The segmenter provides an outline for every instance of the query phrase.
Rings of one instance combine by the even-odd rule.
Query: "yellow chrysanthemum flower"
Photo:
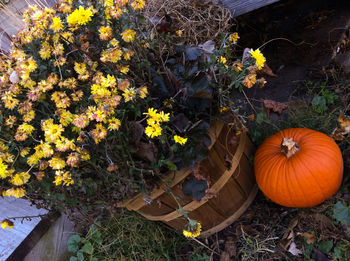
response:
[[[102,40],[106,41],[110,39],[112,36],[112,28],[108,26],[101,26],[99,30],[98,30],[100,34],[99,33],[99,38]]]
[[[224,68],[228,68],[227,64],[225,63],[227,63],[227,59],[225,57],[221,56],[220,57],[220,61],[219,59],[220,63],[221,63],[226,67]]]
[[[121,124],[120,120],[114,117],[113,117],[109,119],[108,120],[108,124],[109,122],[108,129],[109,130],[118,130],[121,125]]]
[[[157,114],[157,109],[152,108],[148,108],[148,112],[146,113],[142,113],[144,114],[151,118],[153,118],[157,117],[158,113]]]
[[[9,174],[7,170],[7,165],[2,161],[4,160],[0,159],[0,178],[4,179],[5,178],[9,176]]]
[[[129,29],[125,30],[122,34],[121,32],[122,39],[126,42],[131,42],[135,39],[136,33],[135,31],[131,29]]]
[[[162,132],[162,129],[160,125],[158,124],[152,124],[154,125],[150,125],[146,127],[145,132],[145,133],[148,137],[153,138],[159,136],[161,136]]]
[[[196,221],[196,227],[192,230],[193,229],[187,230],[183,230],[183,235],[186,237],[190,237],[194,238],[200,235],[201,230],[201,226],[200,222]]]
[[[175,142],[181,144],[179,145],[183,145],[187,142],[188,138],[184,138],[180,136],[176,135],[174,137]]]
[[[264,63],[266,62],[266,59],[260,51],[259,49],[253,50],[252,48],[250,52],[250,53],[255,60],[256,60],[256,64],[259,70],[263,68],[261,67],[264,67]]]
[[[79,8],[74,10],[67,18],[67,21],[70,26],[80,25],[84,25],[91,21],[93,19],[91,18],[93,15],[92,10],[91,8],[85,9],[84,7],[80,6],[79,7]]]
[[[136,91],[135,88],[126,88],[123,92],[123,94],[122,94],[125,100],[125,102],[126,102],[130,101],[134,99],[136,95]]]
[[[26,172],[23,172],[19,174],[15,174],[9,181],[11,183],[16,186],[19,186],[24,184],[28,182],[30,178],[30,174]]]
[[[8,197],[12,196],[17,198],[21,198],[21,197],[25,196],[26,192],[24,188],[12,188],[10,189],[9,189],[5,191],[3,191],[2,195],[4,196],[8,196]]]
[[[20,152],[20,156],[23,157],[27,156],[28,155],[30,151],[30,147],[27,147],[23,148]]]
[[[104,6],[108,7],[112,7],[114,3],[114,1],[112,0],[104,0]]]
[[[237,32],[234,33],[229,36],[229,42],[234,43],[235,44],[238,40],[240,38]]]
[[[27,164],[30,166],[34,166],[35,165],[39,162],[40,158],[35,152],[33,155],[29,156],[27,160]]]
[[[1,225],[0,223],[2,229],[8,228],[11,229],[14,227],[14,223],[11,221],[7,219],[4,219],[1,223]]]
[[[49,162],[50,167],[55,170],[59,170],[64,168],[65,166],[65,160],[61,158],[57,157],[53,157]]]
[[[131,3],[131,7],[135,10],[142,10],[145,6],[146,4],[144,0],[136,0]]]
[[[59,17],[53,17],[52,19],[52,23],[50,27],[50,30],[51,28],[54,32],[58,32],[63,29],[63,25]]]
[[[148,93],[148,91],[147,86],[143,86],[138,89],[139,97],[142,99],[146,98]]]
[[[63,182],[63,185],[68,186],[72,184],[74,184],[74,180],[71,177],[71,173],[68,171],[63,172],[65,171],[58,170],[55,174],[55,179],[53,183],[57,186],[61,185]]]

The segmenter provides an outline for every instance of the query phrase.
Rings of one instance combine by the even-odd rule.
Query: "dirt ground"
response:
[[[308,93],[307,84],[317,85],[323,82],[337,82],[339,75],[346,78],[338,64],[334,63],[331,58],[338,42],[345,30],[350,18],[350,3],[346,1],[304,1],[294,0],[292,1],[283,1],[237,18],[238,30],[240,37],[239,44],[243,51],[244,47],[255,48],[260,48],[267,59],[267,63],[278,77],[267,79],[267,84],[262,88],[257,87],[246,90],[246,94],[256,110],[263,108],[263,100],[267,99],[282,102],[287,102],[302,100],[310,103],[312,97]],[[207,244],[221,255],[212,254],[214,260],[226,261],[233,260],[342,260],[333,258],[331,252],[327,255],[321,252],[318,247],[321,241],[332,241],[334,247],[342,242],[349,244],[350,235],[349,227],[335,226],[331,218],[332,207],[339,200],[350,203],[349,189],[350,185],[350,153],[348,147],[342,147],[344,154],[345,171],[342,189],[333,197],[325,203],[313,208],[301,209],[281,207],[266,199],[260,191],[252,205],[238,220],[224,230],[208,239]],[[349,92],[350,87],[346,85],[336,90],[340,98],[338,104],[345,114],[349,114]],[[295,242],[296,246],[302,253],[295,256],[288,252],[291,241]],[[306,232],[315,234],[314,243],[309,245],[304,243]],[[350,260],[350,254],[346,253],[343,260]]]

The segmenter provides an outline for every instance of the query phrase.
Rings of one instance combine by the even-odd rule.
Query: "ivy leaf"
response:
[[[319,243],[318,249],[324,253],[325,254],[329,253],[333,246],[333,241],[331,240],[329,241],[323,241]]]
[[[78,261],[78,258],[74,256],[71,256],[69,260],[70,261]]]
[[[84,260],[84,256],[82,252],[83,251],[78,251],[77,254],[77,260],[80,261],[84,261],[85,259]]]
[[[182,185],[182,190],[185,195],[199,201],[205,196],[206,192],[205,192],[208,188],[207,182],[204,180],[199,180],[193,177],[190,178],[185,180]]]
[[[68,239],[67,243],[67,247],[69,252],[73,252],[73,253],[77,252],[79,248],[79,244],[81,240],[81,237],[78,235],[73,235]]]
[[[334,218],[338,221],[345,225],[350,226],[350,207],[348,206],[344,203],[340,201],[339,201],[334,205],[333,214]]]
[[[93,252],[93,247],[91,243],[89,242],[87,242],[87,244],[86,242],[82,248],[82,251],[86,253],[91,255]]]

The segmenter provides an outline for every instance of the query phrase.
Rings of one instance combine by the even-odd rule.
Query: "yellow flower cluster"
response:
[[[123,32],[121,34],[123,40],[128,43],[133,41],[135,39],[136,33],[135,31],[131,29],[128,29]]]
[[[93,12],[92,13],[93,8],[89,8],[85,9],[84,7],[80,6],[79,7],[79,8],[75,10],[67,17],[67,21],[70,26],[79,25],[84,25],[91,21],[92,20]]]
[[[239,38],[240,38],[237,32],[234,33],[229,36],[229,42],[236,44]]]
[[[7,219],[5,219],[1,221],[1,225],[0,223],[2,229],[6,229],[7,228],[12,229],[14,227],[14,223],[11,221]]]
[[[252,48],[250,52],[250,53],[253,58],[254,58],[256,62],[256,66],[257,66],[259,70],[263,68],[261,67],[264,67],[264,63],[266,62],[266,59],[262,53],[261,53],[259,49],[253,50]]]
[[[202,227],[200,222],[196,221],[196,225],[195,227],[188,230],[183,230],[183,235],[186,237],[190,237],[194,238],[200,235],[201,229]]]
[[[17,188],[12,188],[4,191],[2,192],[2,196],[6,196],[8,197],[12,196],[16,198],[21,198],[25,196],[26,192],[24,188],[20,187],[15,187]]]
[[[169,113],[165,114],[163,111],[157,112],[157,109],[151,108],[149,108],[147,113],[143,113],[146,114],[148,116],[147,123],[148,125],[145,130],[145,134],[149,137],[152,138],[157,137],[162,135],[162,129],[160,125],[160,123],[169,121]]]
[[[99,34],[100,39],[106,41],[111,39],[112,35],[112,28],[108,26],[102,26],[102,28],[101,26],[99,30],[100,36]]]
[[[68,171],[57,170],[55,176],[55,180],[54,182],[56,186],[58,186],[62,184],[66,186],[68,186],[72,184],[74,184],[74,180],[71,177],[71,173]]]
[[[52,23],[50,27],[50,29],[52,29],[55,33],[58,32],[63,29],[63,25],[62,22],[59,17],[53,17],[52,19]]]
[[[189,139],[185,138],[184,138],[180,136],[176,135],[175,134],[174,139],[175,142],[181,144],[179,145],[184,145],[187,141]]]
[[[20,151],[17,156],[10,153],[8,147],[1,141],[0,148],[0,179],[5,180],[14,187],[2,191],[3,196],[23,197],[26,192],[23,186],[30,181],[32,170],[37,180],[52,177],[49,173],[55,173],[53,184],[67,186],[74,184],[71,168],[79,168],[82,161],[90,160],[90,152],[81,146],[89,138],[98,144],[107,138],[108,133],[120,130],[123,122],[119,119],[120,105],[135,102],[139,99],[146,99],[148,95],[148,88],[140,82],[136,84],[128,75],[132,69],[130,64],[135,52],[131,43],[136,39],[136,31],[131,28],[117,34],[111,22],[94,24],[95,14],[102,11],[108,19],[119,19],[122,14],[134,10],[142,10],[146,4],[144,0],[97,1],[88,6],[73,7],[79,1],[61,0],[55,10],[50,8],[42,9],[33,5],[24,13],[23,20],[29,25],[18,34],[17,41],[7,60],[0,60],[0,84],[9,88],[0,88],[1,107],[8,109],[3,118],[3,124],[14,137]],[[106,44],[94,60],[88,55],[94,43],[86,31],[77,31],[78,28],[88,24],[97,27],[99,38]],[[169,115],[162,112],[149,116],[147,132],[149,136],[155,137],[161,134],[160,124],[169,120]],[[28,170],[15,171],[17,157],[27,164]],[[26,47],[35,40],[41,44],[37,54],[32,52]],[[101,71],[112,65],[114,69],[105,74]],[[52,73],[45,74],[52,68],[52,63],[55,68]],[[44,103],[47,108],[38,110]],[[73,46],[79,46],[78,50]]]

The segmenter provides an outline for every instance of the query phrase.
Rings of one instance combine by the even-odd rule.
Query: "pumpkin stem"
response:
[[[299,150],[300,149],[298,143],[293,140],[293,138],[283,138],[283,140],[281,144],[281,152],[288,158],[289,158],[296,154]]]

